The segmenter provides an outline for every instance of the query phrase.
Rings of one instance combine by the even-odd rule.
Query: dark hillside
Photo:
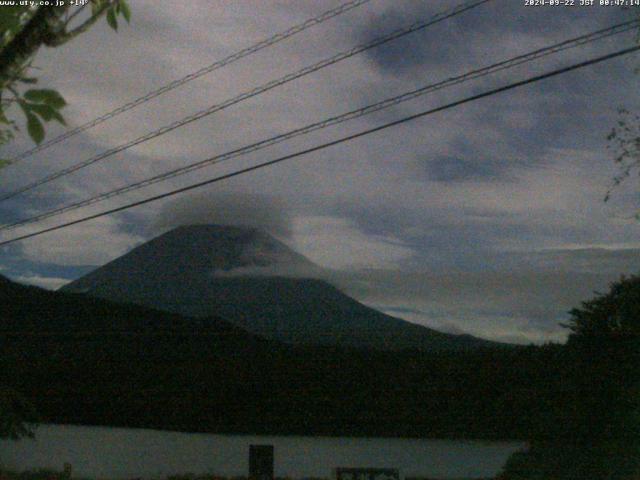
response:
[[[75,294],[66,294],[27,287],[3,280],[0,284],[0,345],[6,372],[3,381],[21,392],[35,405],[43,421],[51,422],[158,428],[208,432],[406,436],[466,438],[522,438],[544,419],[554,400],[553,383],[562,386],[562,364],[560,348],[487,349],[461,353],[427,353],[414,350],[388,352],[332,346],[318,347],[293,347],[256,337],[215,318],[194,319],[129,305],[121,305]]]

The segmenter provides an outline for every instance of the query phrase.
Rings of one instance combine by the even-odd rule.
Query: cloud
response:
[[[351,220],[333,209],[333,204],[320,201],[309,205],[292,205],[277,196],[239,193],[208,193],[180,198],[164,206],[157,219],[154,230],[163,231],[180,225],[195,224],[216,224],[254,227],[272,234],[285,241],[292,247],[322,267],[332,269],[351,269],[364,266],[373,267],[398,267],[403,260],[411,257],[414,251],[399,238],[390,234],[372,235],[364,231]],[[298,277],[300,272],[289,272]],[[242,273],[233,271],[229,274]]]
[[[271,232],[325,268],[341,269],[344,285],[355,297],[382,305],[416,310],[396,314],[445,329],[460,329],[495,338],[544,339],[558,334],[558,317],[606,279],[638,268],[636,249],[640,223],[626,217],[638,207],[636,185],[623,185],[608,205],[601,201],[615,171],[605,148],[607,132],[615,122],[617,107],[640,108],[632,93],[636,87],[635,58],[629,57],[472,103],[211,186],[211,192],[154,203],[122,214],[43,236],[1,250],[0,260],[15,276],[53,278],[80,276],[80,264],[102,264],[166,229],[184,223],[220,223],[255,226]],[[0,220],[9,221],[134,182],[382,99],[614,23],[622,13],[616,8],[558,9],[551,17],[545,8],[528,9],[515,2],[493,2],[330,67],[129,150],[0,206]],[[183,4],[138,0],[131,24],[114,33],[102,22],[65,47],[43,50],[35,60],[42,85],[59,89],[69,101],[65,116],[72,127],[332,7],[331,2],[268,2],[248,0],[214,8],[205,0]],[[358,44],[458,4],[454,1],[400,2],[381,0],[364,6],[199,79],[1,172],[3,191],[7,191]],[[617,49],[628,37],[613,38],[446,90],[222,164],[167,181],[41,225],[46,226],[119,205],[307,148],[559,66]],[[24,136],[6,147],[6,157],[31,146]],[[64,132],[60,126],[49,126],[48,136]],[[77,49],[80,44],[100,45],[100,49]],[[388,273],[367,275],[366,268]],[[498,282],[491,272],[502,272]]]
[[[213,192],[194,195],[190,195],[176,199],[164,206],[158,215],[156,222],[156,230],[167,230],[181,225],[204,224],[212,224],[254,227],[270,233],[278,237],[287,238],[291,235],[291,221],[290,214],[284,203],[278,198],[274,196],[258,194],[224,193]]]
[[[449,273],[415,272],[411,273],[385,270],[367,270],[352,272],[334,272],[331,281],[362,302],[381,309],[391,315],[440,330],[458,333],[463,332],[490,339],[519,339],[518,343],[563,341],[568,333],[558,324],[568,318],[568,311],[593,297],[594,291],[605,291],[611,281],[618,279],[616,274],[582,273],[566,271],[543,272],[522,268],[516,271],[468,272]]]
[[[527,263],[535,266],[541,270],[552,271],[572,271],[582,273],[605,274],[613,275],[632,274],[640,272],[640,248],[611,248],[593,247],[588,245],[578,246],[556,249],[552,248],[529,252],[514,253],[510,256],[521,264]]]
[[[103,218],[23,241],[20,246],[22,255],[25,259],[34,262],[72,266],[93,265],[100,266],[127,252],[142,241],[141,237],[124,232],[118,220],[112,217],[103,217]]]
[[[485,159],[473,158],[467,159],[455,156],[446,156],[433,159],[426,159],[422,163],[424,167],[427,178],[437,182],[456,182],[468,180],[488,180],[504,178],[505,165],[495,159]]]
[[[377,67],[385,73],[398,76],[414,75],[462,64],[471,64],[482,54],[489,59],[493,53],[501,53],[519,47],[530,49],[539,48],[561,32],[568,38],[595,28],[598,23],[608,26],[622,19],[631,17],[632,13],[606,7],[566,9],[550,16],[545,9],[526,8],[521,5],[511,8],[499,3],[485,5],[470,10],[426,29],[421,30],[382,47],[374,49],[367,53]],[[395,2],[385,5],[385,9],[372,17],[358,32],[358,37],[363,41],[370,40],[385,32],[406,26],[419,19],[427,18],[451,8],[457,4],[450,2]],[[500,19],[500,27],[496,28],[496,19]]]
[[[228,270],[216,270],[213,274],[214,277],[224,278],[247,277],[269,277],[306,278],[323,278],[325,275],[325,270],[311,264],[303,264],[285,265],[253,266],[241,267]]]
[[[413,250],[400,239],[390,235],[368,235],[364,233],[355,225],[347,219],[325,216],[297,218],[294,225],[293,238],[293,244],[296,250],[302,253],[316,263],[325,268],[341,270],[348,270],[366,266],[373,268],[399,268],[402,261],[413,256]]]
[[[27,275],[25,276],[19,276],[12,279],[17,282],[40,287],[44,288],[48,290],[56,290],[71,281],[68,279],[52,277],[46,277],[38,275]]]

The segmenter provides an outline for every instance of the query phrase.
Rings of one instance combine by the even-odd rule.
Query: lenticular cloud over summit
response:
[[[203,194],[186,196],[168,204],[159,213],[155,228],[158,232],[185,225],[219,225],[252,227],[271,234],[279,238],[288,238],[291,234],[291,215],[285,207],[284,202],[275,196],[260,194],[203,193]]]

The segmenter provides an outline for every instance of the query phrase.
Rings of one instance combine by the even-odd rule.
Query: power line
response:
[[[209,65],[165,85],[113,110],[30,149],[21,153],[10,160],[8,164],[13,164],[98,125],[116,116],[134,108],[178,87],[270,46],[274,45],[307,29],[369,2],[372,0],[352,0],[299,24],[248,47],[243,49]],[[86,4],[75,11],[73,15],[77,15]]]
[[[474,0],[437,14],[427,20],[420,21],[364,44],[360,45],[280,78],[269,82],[244,93],[179,120],[131,141],[108,150],[88,159],[48,175],[41,179],[8,193],[0,195],[0,201],[6,200],[79,170],[135,146],[153,139],[236,104],[254,97],[280,86],[378,46],[435,24],[479,6],[493,0]]]
[[[0,242],[0,246],[6,245],[85,222],[169,197],[270,166],[301,156],[318,151],[362,137],[430,115],[487,97],[572,71],[635,52],[640,51],[640,46],[634,46],[555,70],[497,88],[415,114],[375,127],[303,150],[232,172],[144,199],[68,222]]]
[[[298,136],[306,134],[364,116],[442,89],[456,85],[523,64],[562,51],[580,46],[634,29],[640,24],[640,20],[632,20],[590,33],[524,54],[432,84],[425,86],[337,116],[331,117],[291,131],[182,167],[168,171],[128,185],[24,219],[0,226],[0,231],[14,228],[39,221],[87,206],[181,175],[209,166],[227,161],[274,145]]]

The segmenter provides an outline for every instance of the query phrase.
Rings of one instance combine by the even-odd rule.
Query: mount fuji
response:
[[[331,345],[388,350],[415,349],[434,351],[456,351],[501,345],[467,335],[447,334],[384,314],[360,303],[322,279],[322,269],[275,238],[255,228],[217,225],[192,225],[177,228],[155,238],[122,256],[63,287],[62,291],[82,293],[118,302],[126,302],[194,317],[218,316],[254,334],[292,344],[303,345]]]

